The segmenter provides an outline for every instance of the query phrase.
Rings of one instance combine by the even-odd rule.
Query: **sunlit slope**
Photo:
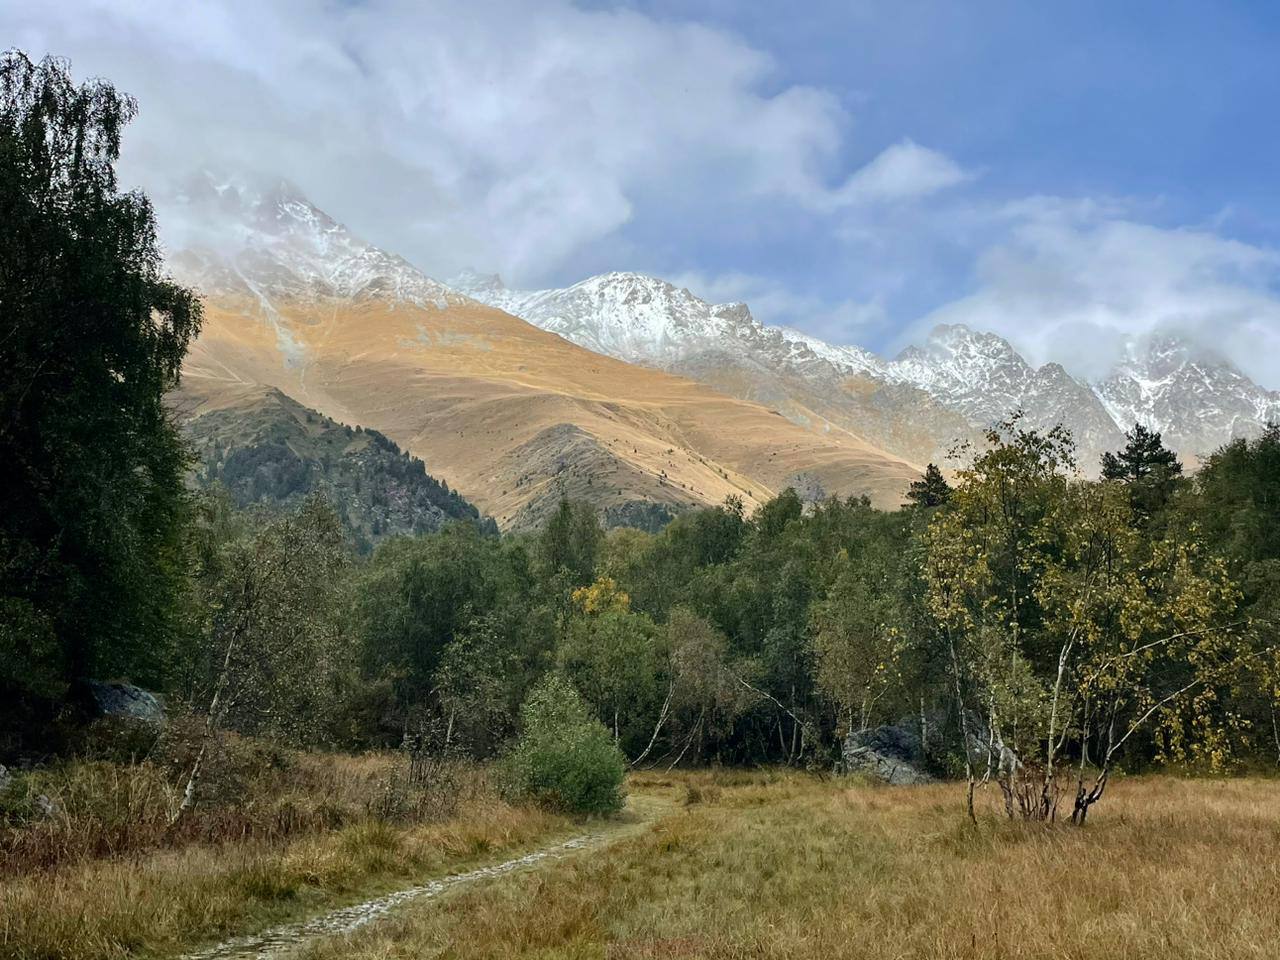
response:
[[[257,384],[274,385],[301,402],[343,422],[376,428],[425,461],[430,473],[443,478],[509,529],[535,523],[563,493],[587,498],[606,511],[644,502],[668,507],[721,502],[729,493],[743,496],[749,507],[784,488],[798,474],[816,480],[829,495],[867,494],[880,506],[896,506],[917,469],[838,429],[808,430],[761,406],[731,398],[692,381],[598,355],[497,310],[464,300],[424,306],[378,298],[295,300],[223,294],[206,301],[205,328],[186,363],[184,392],[208,404]]]

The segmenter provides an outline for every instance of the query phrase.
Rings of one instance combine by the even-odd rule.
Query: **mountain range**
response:
[[[632,273],[606,273],[562,289],[519,291],[506,288],[498,277],[467,272],[447,282],[450,288],[502,309],[597,352],[689,376],[736,396],[767,403],[803,426],[826,423],[854,432],[891,453],[912,461],[943,460],[958,440],[973,440],[982,430],[1020,408],[1029,423],[1044,430],[1060,422],[1072,431],[1084,470],[1093,468],[1101,454],[1123,443],[1123,432],[1138,423],[1161,432],[1169,444],[1192,461],[1234,437],[1254,435],[1280,415],[1280,394],[1256,385],[1228,361],[1176,334],[1166,333],[1129,341],[1125,357],[1104,378],[1091,382],[1071,375],[1056,362],[1033,367],[1005,338],[959,325],[939,325],[920,343],[887,360],[857,346],[833,345],[796,331],[759,323],[744,303],[713,304],[660,279]]]
[[[843,429],[803,426],[765,406],[733,397],[693,380],[593,352],[428,278],[401,258],[371,246],[315,207],[287,182],[251,186],[205,175],[194,180],[173,200],[203,232],[168,256],[172,273],[204,294],[205,324],[184,365],[181,407],[216,407],[245,392],[271,388],[335,421],[376,430],[425,463],[425,469],[509,530],[536,526],[564,495],[590,499],[609,523],[655,526],[687,507],[741,497],[748,510],[790,485],[821,495],[866,495],[881,506],[894,506],[919,467]]]
[[[1280,396],[1253,383],[1231,364],[1172,334],[1136,341],[1108,376],[1090,383],[1055,364],[1031,365],[1002,337],[956,325],[937,327],[925,340],[892,358],[756,321],[746,303],[714,304],[664,280],[633,273],[609,273],[558,290],[509,290],[497,277],[467,273],[442,283],[355,235],[285,181],[254,184],[202,173],[169,199],[192,229],[168,259],[170,270],[205,296],[206,324],[184,367],[183,410],[262,410],[288,402],[333,422],[373,430],[506,529],[535,527],[564,495],[590,499],[608,523],[655,527],[689,506],[741,497],[748,509],[791,485],[809,497],[865,495],[881,506],[894,506],[927,461],[947,463],[947,454],[1017,408],[1038,428],[1063,423],[1072,430],[1086,471],[1138,421],[1159,431],[1190,460],[1280,417]],[[433,513],[399,517],[363,510],[363,534],[439,520]],[[215,434],[226,437],[231,427],[219,421]]]

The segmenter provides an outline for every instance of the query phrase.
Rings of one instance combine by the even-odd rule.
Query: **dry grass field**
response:
[[[976,829],[965,822],[957,785],[892,788],[783,776],[731,774],[634,779],[636,793],[673,790],[693,801],[643,834],[607,849],[463,893],[448,901],[411,911],[359,935],[311,947],[309,960],[450,957],[507,957],[1082,958],[1273,958],[1280,954],[1280,784],[1263,780],[1199,781],[1140,779],[1117,783],[1088,828],[1025,826],[1001,821],[993,806]]]
[[[541,810],[508,805],[496,796],[483,771],[468,771],[453,784],[456,795],[446,816],[420,816],[409,810],[387,816],[389,757],[383,753],[355,757],[302,754],[284,776],[254,778],[242,803],[232,799],[198,810],[181,834],[168,836],[162,828],[171,802],[146,766],[119,769],[113,778],[104,765],[74,765],[64,774],[41,781],[62,808],[57,815],[6,838],[0,874],[0,957],[80,960],[178,954],[191,947],[413,884],[418,880],[517,855],[539,842],[575,834],[580,825]]]
[[[1120,780],[1085,829],[1004,822],[991,795],[976,828],[963,818],[962,789],[952,783],[902,789],[781,772],[725,772],[632,776],[630,809],[607,842],[405,908],[350,935],[298,945],[297,955],[313,960],[461,957],[1130,958],[1270,958],[1280,955],[1280,783],[1262,779],[1186,780],[1167,777]],[[445,822],[396,827],[367,821],[295,840],[202,845],[78,863],[0,882],[0,955],[27,958],[175,956],[197,945],[511,856],[583,830],[602,830],[477,795]]]

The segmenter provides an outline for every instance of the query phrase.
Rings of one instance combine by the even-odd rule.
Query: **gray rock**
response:
[[[933,782],[934,778],[923,770],[924,757],[918,733],[904,725],[888,725],[849,734],[844,742],[842,752],[843,768],[846,773],[862,772],[893,785],[907,785]]]
[[[94,706],[100,716],[124,718],[141,721],[151,724],[162,724],[165,718],[164,709],[159,699],[153,694],[141,688],[123,682],[104,682],[91,680],[88,685]]]
[[[54,800],[50,799],[47,795],[39,794],[34,799],[35,806],[42,816],[47,817],[53,817],[61,813],[61,806]]]
[[[970,720],[973,732],[969,734],[969,744],[970,760],[974,765],[976,775],[981,776],[989,767],[991,774],[1000,777],[1005,777],[1019,769],[1022,765],[1019,757],[1002,739],[998,734],[993,735],[988,727],[981,721]]]
[[[12,782],[13,778],[9,770],[2,764],[0,764],[0,793],[4,792]]]

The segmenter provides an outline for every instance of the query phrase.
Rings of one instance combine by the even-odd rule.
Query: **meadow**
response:
[[[508,878],[338,942],[318,945],[307,953],[309,960],[446,957],[1143,958],[1273,958],[1280,947],[1280,791],[1267,780],[1182,780],[1166,777],[1132,779],[1118,785],[1088,828],[1008,822],[988,797],[976,828],[964,820],[955,784],[892,788],[787,774],[688,774],[675,779],[636,777],[631,785],[638,794],[667,789],[683,791],[688,804],[644,834],[611,847],[607,856],[577,858],[537,872]]]
[[[964,818],[962,785],[898,787],[777,770],[632,774],[626,811],[608,820],[576,821],[505,803],[478,785],[448,817],[433,823],[393,823],[367,818],[294,839],[202,844],[78,862],[5,880],[0,888],[0,954],[24,958],[173,956],[229,936],[512,856],[588,830],[605,836],[601,843],[392,913],[352,934],[299,944],[295,955],[317,960],[446,957],[605,957],[1270,958],[1280,945],[1280,790],[1272,780],[1141,777],[1118,780],[1086,828],[1007,821],[993,791],[980,793],[977,826]]]

